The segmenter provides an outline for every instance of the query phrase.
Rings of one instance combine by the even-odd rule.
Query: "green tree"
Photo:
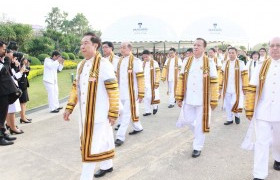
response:
[[[66,19],[68,15],[66,12],[61,12],[59,8],[57,7],[53,7],[51,11],[51,13],[50,11],[46,17],[46,18],[45,22],[47,23],[47,29],[48,29],[56,31],[61,31],[62,26],[63,28],[63,23]]]
[[[240,46],[239,48],[244,51],[246,50],[246,47],[244,46]]]
[[[26,41],[32,38],[33,32],[32,27],[30,25],[15,23],[10,26],[13,28],[13,29],[16,35],[16,39],[15,40],[18,44],[19,47]]]
[[[29,41],[25,44],[24,49],[27,53],[33,56],[38,56],[40,54],[48,54],[54,50],[55,48],[55,42],[51,39],[49,37],[45,37],[44,36],[40,37],[37,37]]]
[[[12,40],[15,40],[16,38],[16,34],[10,24],[6,23],[0,23],[0,39],[4,41],[8,42]]]

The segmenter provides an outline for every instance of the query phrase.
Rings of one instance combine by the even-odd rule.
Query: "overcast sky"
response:
[[[183,0],[105,0],[46,0],[15,0],[11,1],[3,0],[1,3],[0,15],[4,13],[9,18],[18,22],[45,26],[45,17],[52,7],[59,7],[61,10],[69,13],[69,17],[73,17],[77,13],[82,12],[87,18],[94,29],[104,30],[114,22],[123,17],[137,15],[144,15],[151,16],[162,19],[172,27],[178,35],[179,34],[192,23],[209,16],[216,17],[214,16],[221,17],[237,24],[247,32],[251,44],[259,42],[266,42],[273,36],[280,36],[280,0],[256,0],[252,1],[240,0],[195,0],[191,1]]]

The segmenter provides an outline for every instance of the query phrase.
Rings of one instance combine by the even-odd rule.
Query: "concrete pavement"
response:
[[[143,132],[134,136],[127,135],[125,143],[120,147],[116,147],[116,155],[114,159],[114,171],[99,179],[108,180],[215,180],[248,180],[253,179],[252,175],[253,159],[253,152],[242,150],[240,146],[245,135],[248,125],[248,121],[242,116],[240,125],[233,124],[229,126],[222,125],[226,119],[225,112],[221,112],[221,107],[219,107],[213,112],[211,128],[211,132],[206,137],[205,146],[200,157],[195,159],[191,157],[193,135],[187,127],[180,129],[174,127],[179,114],[179,108],[168,109],[168,99],[166,93],[166,84],[161,85],[161,102],[158,114],[147,117],[139,116],[144,128]],[[32,124],[18,125],[24,130],[24,134],[18,135],[14,145],[5,147],[0,147],[0,180],[75,180],[79,179],[81,168],[81,162],[79,146],[78,127],[77,119],[79,113],[77,109],[73,112],[70,123],[62,121],[62,113],[54,114],[49,113],[46,109],[28,115],[34,120]],[[268,180],[280,180],[280,172],[273,170],[273,158],[270,156]],[[143,105],[141,105],[141,112],[143,112]]]

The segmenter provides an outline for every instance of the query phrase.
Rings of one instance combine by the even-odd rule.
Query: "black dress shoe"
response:
[[[193,158],[199,157],[201,153],[201,151],[195,150],[193,150],[192,155]]]
[[[129,131],[129,135],[134,135],[139,133],[143,131],[143,129],[139,131],[134,130],[130,132]]]
[[[236,124],[240,124],[240,118],[235,116],[235,122]]]
[[[105,174],[113,171],[113,168],[112,167],[106,170],[99,169],[94,175],[94,177],[98,178],[104,176]]]
[[[7,141],[4,137],[0,137],[0,146],[2,146],[11,145],[15,143],[11,141]]]
[[[56,109],[59,110],[63,109],[63,107],[59,107],[59,108]]]
[[[4,139],[8,141],[13,141],[17,139],[16,137],[12,137],[10,136],[6,133],[4,133]]]
[[[57,109],[52,111],[50,112],[52,113],[58,113],[60,111]]]
[[[280,162],[274,161],[274,165],[273,168],[278,171],[280,171]]]
[[[228,121],[223,124],[225,125],[229,125],[233,123],[233,121]]]
[[[265,180],[263,179],[255,178],[252,180]]]
[[[158,109],[157,107],[157,109],[153,109],[153,115],[155,115],[157,113]]]
[[[173,108],[175,106],[173,105],[169,105],[168,108]]]
[[[120,146],[125,142],[120,140],[121,139],[116,139],[115,144],[116,146]]]
[[[150,113],[147,113],[143,114],[143,116],[148,116],[152,114]]]
[[[115,130],[118,130],[120,126],[120,124],[118,124],[115,128]]]
[[[31,123],[31,121],[27,120],[20,119],[20,123]]]

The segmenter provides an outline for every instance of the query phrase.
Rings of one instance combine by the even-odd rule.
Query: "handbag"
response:
[[[8,100],[9,104],[13,104],[17,99],[21,97],[22,93],[22,91],[23,90],[19,89],[19,87],[17,87],[17,91],[8,95]]]

